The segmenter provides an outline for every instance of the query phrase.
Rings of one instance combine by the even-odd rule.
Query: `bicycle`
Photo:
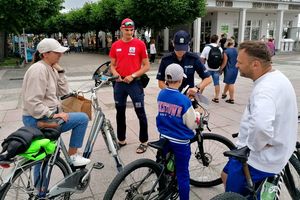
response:
[[[232,192],[227,192],[217,195],[210,200],[241,200],[252,199],[256,200],[261,191],[264,186],[265,182],[269,182],[276,179],[275,187],[269,188],[275,192],[273,200],[278,200],[280,195],[281,189],[281,183],[284,182],[288,191],[290,195],[293,200],[300,200],[300,179],[299,181],[300,175],[300,144],[298,141],[296,144],[296,149],[289,160],[287,164],[281,172],[273,177],[267,178],[260,183],[256,184],[257,185],[253,184],[250,174],[247,162],[250,150],[247,146],[240,149],[224,152],[224,156],[234,158],[240,161],[243,165],[243,171],[246,178],[247,184],[249,191],[249,195],[245,197],[239,194]],[[260,199],[264,200],[263,197]]]
[[[80,193],[85,191],[89,184],[90,180],[90,175],[93,169],[100,169],[104,166],[99,165],[99,163],[95,163],[89,168],[83,166],[75,167],[72,163],[66,147],[61,137],[58,137],[56,144],[56,148],[54,153],[45,157],[44,159],[36,161],[26,159],[20,156],[16,156],[14,159],[7,161],[1,161],[0,164],[1,168],[0,169],[0,200],[13,199],[57,199],[55,198],[68,200],[73,193]],[[117,152],[119,148],[116,138],[109,120],[105,118],[105,116],[98,104],[97,97],[95,94],[98,89],[108,82],[116,79],[116,77],[108,77],[104,75],[100,77],[102,81],[100,85],[91,89],[94,109],[95,107],[95,119],[84,150],[83,156],[89,158],[93,150],[94,144],[101,129],[101,131],[108,149],[112,154],[116,162],[119,171],[123,168]],[[38,177],[33,177],[34,166],[41,165],[40,169],[38,173]],[[46,130],[50,136],[53,130]],[[62,159],[61,152],[64,156],[65,160]],[[5,168],[9,168],[9,170],[5,170]]]
[[[176,172],[176,166],[172,167],[174,165],[172,152],[170,152],[165,155],[162,153],[164,145],[168,142],[167,140],[162,138],[160,140],[148,143],[149,146],[157,150],[156,161],[145,158],[136,160],[124,167],[123,171],[116,175],[110,184],[104,196],[104,200],[119,199],[176,199],[178,196],[178,190],[175,172]],[[219,142],[214,147],[222,146],[227,149],[234,149],[235,145],[231,141],[224,137],[213,133],[203,133],[204,127],[205,125],[208,129],[208,122],[209,114],[205,108],[196,101],[194,103],[202,110],[200,118],[200,124],[196,131],[196,135],[190,142],[196,146],[192,149],[195,151],[191,156],[189,169],[191,172],[190,183],[196,186],[205,187],[221,184],[222,182],[220,177],[221,171],[223,168],[222,164],[213,165],[216,161],[213,152],[208,152],[212,149],[207,147],[207,143],[211,146],[210,142]],[[211,177],[207,176],[207,170],[211,168],[217,168],[213,171],[218,171]],[[192,176],[197,173],[199,178]],[[202,170],[206,172],[202,175]],[[224,161],[225,164],[228,161]]]

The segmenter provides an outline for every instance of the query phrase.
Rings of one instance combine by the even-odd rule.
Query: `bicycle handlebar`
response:
[[[96,91],[104,85],[105,83],[114,81],[120,77],[118,76],[114,76],[110,77],[105,75],[102,75],[101,78],[102,83],[99,85],[90,89],[85,91],[79,90],[71,92],[68,94],[61,96],[60,99],[63,100],[73,96],[76,96],[81,93],[83,94],[84,93],[94,92]]]

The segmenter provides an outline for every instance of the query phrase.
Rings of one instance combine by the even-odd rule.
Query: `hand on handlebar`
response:
[[[189,88],[187,92],[187,96],[190,98],[194,98],[196,94],[198,91],[198,89],[196,88]]]

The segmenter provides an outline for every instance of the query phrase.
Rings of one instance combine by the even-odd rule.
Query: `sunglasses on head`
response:
[[[126,22],[121,25],[124,27],[129,27],[134,26],[134,22],[128,21],[130,22]]]

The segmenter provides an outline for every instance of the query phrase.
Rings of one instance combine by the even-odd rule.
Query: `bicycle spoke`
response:
[[[191,180],[191,184],[201,187],[208,187],[220,184],[221,182],[220,175],[224,167],[228,160],[227,158],[223,156],[223,152],[229,150],[229,147],[225,144],[223,140],[220,136],[212,133],[209,137],[204,137],[203,140],[204,159],[205,159],[207,166],[203,166],[203,156],[199,151],[198,142],[191,143],[191,158],[189,164],[189,169]]]

